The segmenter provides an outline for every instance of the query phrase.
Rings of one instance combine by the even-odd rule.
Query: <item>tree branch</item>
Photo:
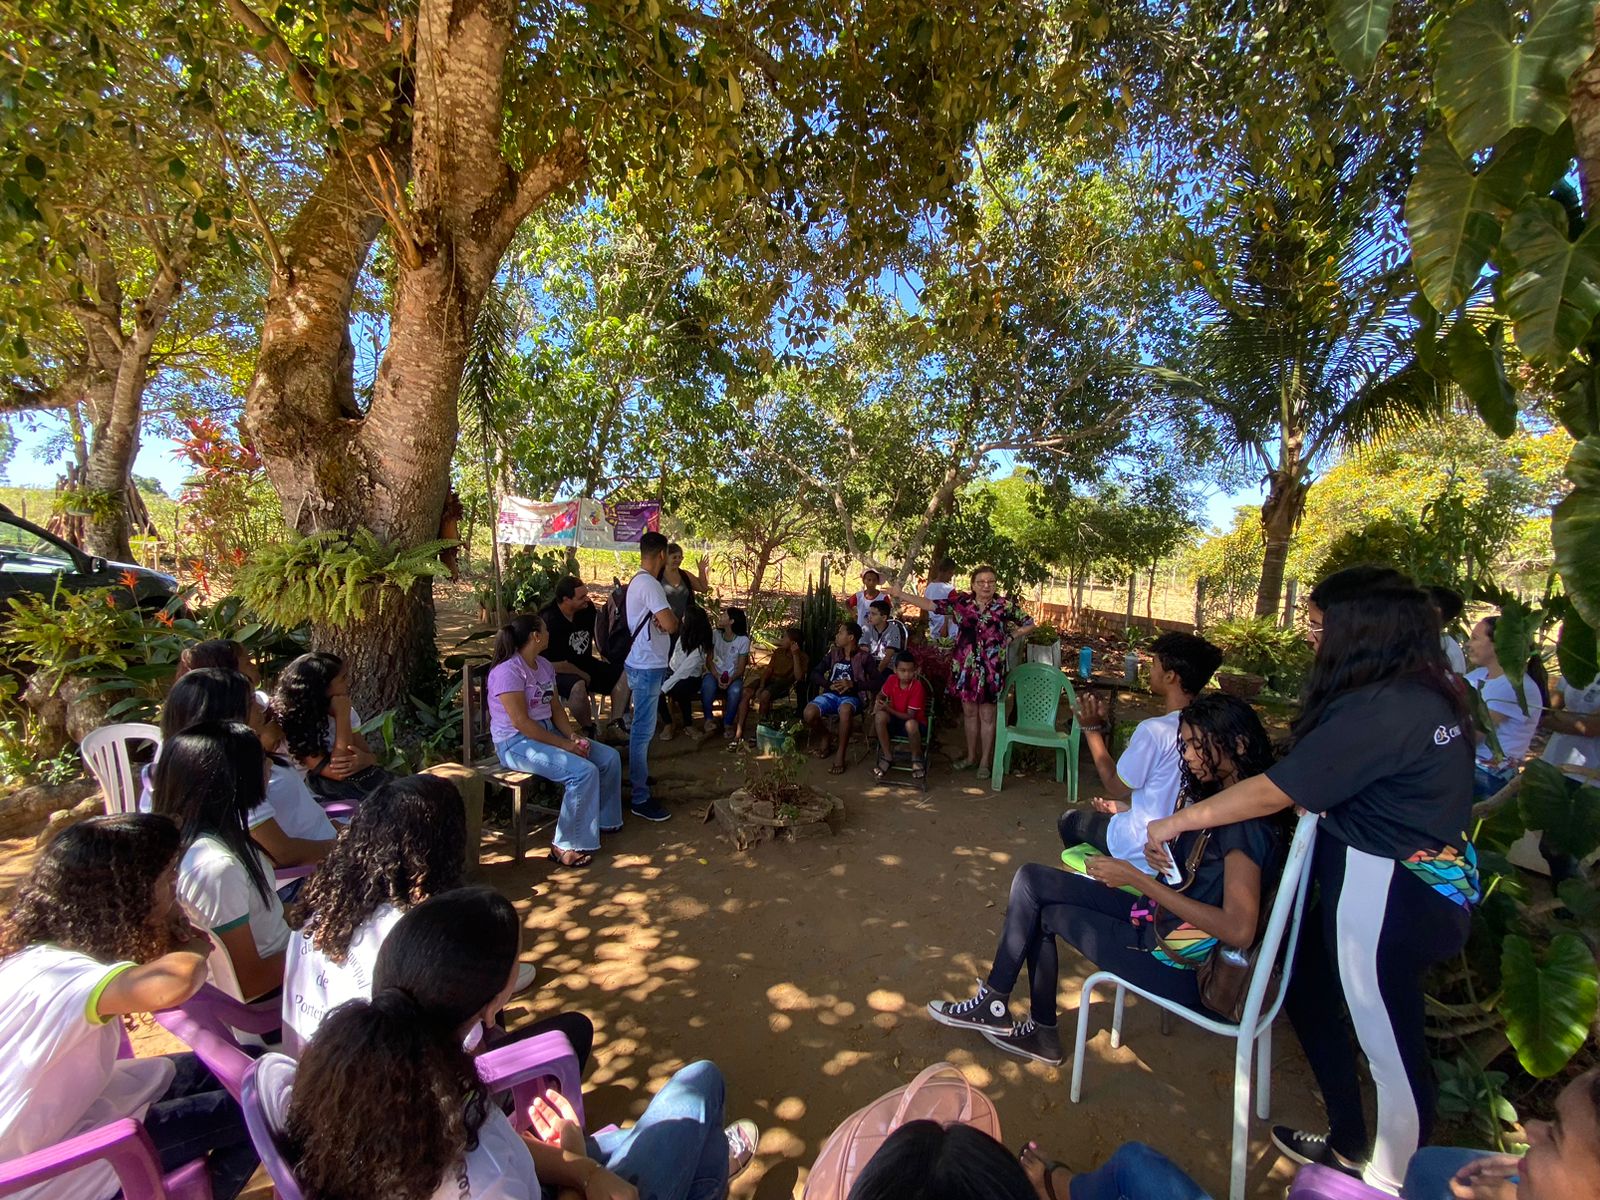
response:
[[[301,104],[313,109],[319,108],[315,95],[314,76],[294,53],[275,24],[261,16],[242,0],[227,0],[228,9],[261,46],[257,49],[273,64],[283,70],[292,91]]]

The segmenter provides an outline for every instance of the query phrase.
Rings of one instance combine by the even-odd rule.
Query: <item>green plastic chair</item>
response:
[[[997,707],[997,724],[991,784],[995,791],[1000,792],[1004,775],[1010,768],[1011,749],[1017,745],[1054,748],[1056,752],[1056,782],[1067,782],[1069,804],[1076,804],[1078,797],[1079,748],[1082,729],[1074,716],[1069,732],[1062,733],[1055,727],[1061,700],[1065,694],[1070,709],[1075,710],[1075,694],[1067,675],[1058,668],[1046,663],[1024,663],[1013,669],[1007,676]],[[1016,698],[1016,725],[1007,725],[1008,698],[1014,693]]]

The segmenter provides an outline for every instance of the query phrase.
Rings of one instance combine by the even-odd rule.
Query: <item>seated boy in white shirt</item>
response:
[[[1150,688],[1166,707],[1163,715],[1140,722],[1121,755],[1114,763],[1109,752],[1106,704],[1092,692],[1079,697],[1077,715],[1101,781],[1102,795],[1087,808],[1067,810],[1057,824],[1065,847],[1087,844],[1129,862],[1149,875],[1155,873],[1144,858],[1145,832],[1150,822],[1173,813],[1179,789],[1181,760],[1178,745],[1178,713],[1204,689],[1222,660],[1222,650],[1198,635],[1174,632],[1163,635],[1150,645]]]

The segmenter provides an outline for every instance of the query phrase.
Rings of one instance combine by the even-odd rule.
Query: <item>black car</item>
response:
[[[143,608],[160,608],[178,592],[178,583],[174,577],[138,566],[93,556],[13,513],[8,507],[0,503],[0,619],[4,619],[7,598],[28,593],[54,594],[58,584],[70,592],[110,586],[128,592],[128,572],[132,575],[131,597]]]

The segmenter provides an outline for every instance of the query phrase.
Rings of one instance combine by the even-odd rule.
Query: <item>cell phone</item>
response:
[[[1183,877],[1182,872],[1177,863],[1173,843],[1169,841],[1161,844],[1168,857],[1168,864],[1162,871],[1162,877],[1169,886],[1175,887],[1182,883]]]

